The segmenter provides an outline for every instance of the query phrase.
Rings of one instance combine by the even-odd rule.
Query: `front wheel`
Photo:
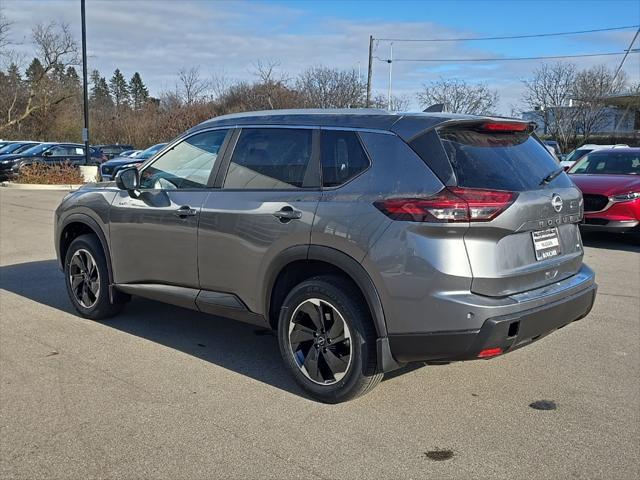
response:
[[[350,400],[366,393],[378,384],[382,377],[377,371],[375,343],[376,335],[368,309],[358,290],[349,282],[338,276],[319,276],[306,281],[295,287],[285,299],[280,313],[278,329],[279,344],[282,357],[297,383],[312,397],[325,403],[337,403]]]
[[[75,309],[84,317],[96,320],[108,318],[118,313],[122,308],[122,303],[111,303],[109,296],[109,280],[106,259],[100,243],[97,237],[91,234],[85,234],[74,239],[68,249],[64,262],[64,273],[68,295]]]

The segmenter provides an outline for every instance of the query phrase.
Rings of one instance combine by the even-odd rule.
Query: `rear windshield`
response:
[[[525,132],[487,133],[468,129],[451,128],[439,130],[439,135],[457,178],[458,185],[462,187],[518,191],[532,190],[542,188],[541,183],[542,179],[559,168],[559,164],[540,142]],[[571,181],[563,173],[550,183],[556,187],[571,186]]]
[[[121,152],[123,150],[119,147],[101,147],[100,149],[103,153],[108,154],[112,154]]]

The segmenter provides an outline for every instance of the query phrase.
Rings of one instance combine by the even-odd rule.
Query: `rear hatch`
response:
[[[531,127],[525,123],[505,121],[467,121],[448,123],[436,130],[440,145],[444,150],[452,171],[445,183],[455,192],[468,196],[479,191],[482,199],[495,198],[504,204],[495,209],[496,214],[484,215],[481,209],[475,221],[472,204],[469,227],[463,236],[473,276],[471,291],[488,296],[506,296],[538,288],[564,279],[577,273],[582,263],[582,245],[578,225],[581,219],[582,201],[581,193],[538,139],[531,135]],[[478,208],[486,208],[486,200]]]

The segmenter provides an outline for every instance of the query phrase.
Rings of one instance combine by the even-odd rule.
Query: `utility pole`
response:
[[[366,99],[366,106],[368,109],[371,105],[372,69],[373,63],[372,65],[373,57],[372,58],[373,50],[373,44],[374,38],[370,35],[369,42],[368,68],[367,84]]]
[[[390,111],[392,108],[392,75],[393,53],[393,42],[391,42],[390,45],[390,55],[389,60],[387,60],[389,67],[388,93],[388,110]]]
[[[82,51],[83,73],[83,89],[84,111],[84,126],[82,134],[83,140],[85,147],[85,162],[87,166],[91,163],[91,154],[89,144],[89,128],[88,93],[88,82],[87,61],[86,38],[85,0],[81,0],[81,12],[82,34]]]
[[[635,34],[619,66],[616,71],[611,83],[613,87],[613,84],[617,78],[625,62],[628,55],[632,50],[633,45],[635,41],[640,33],[640,29],[639,27]]]

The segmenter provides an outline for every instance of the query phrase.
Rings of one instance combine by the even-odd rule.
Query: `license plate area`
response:
[[[559,256],[561,252],[558,231],[556,227],[532,232],[532,236],[536,260],[540,261]]]

